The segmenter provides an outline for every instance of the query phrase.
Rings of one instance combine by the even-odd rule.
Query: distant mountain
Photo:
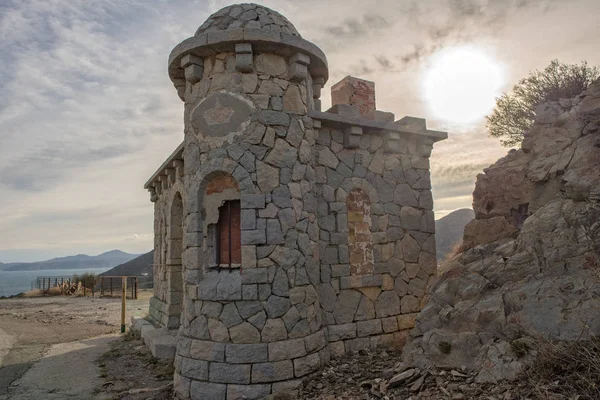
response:
[[[91,256],[83,254],[71,256],[55,258],[44,261],[28,263],[13,263],[0,265],[0,268],[9,271],[40,270],[65,269],[100,268],[110,268],[136,258],[139,254],[131,254],[123,252],[119,250],[114,250],[95,256]]]
[[[14,262],[10,263],[1,263],[0,261],[0,271],[2,270],[6,270],[11,267],[12,267],[23,263]]]
[[[115,267],[99,275],[102,276],[136,276],[140,277],[138,281],[140,288],[152,287],[153,281],[153,265],[154,250],[141,255],[136,258]]]
[[[435,221],[436,233],[436,247],[438,260],[443,260],[452,249],[455,244],[461,241],[464,233],[464,228],[475,216],[473,210],[464,208],[454,211],[442,218]]]

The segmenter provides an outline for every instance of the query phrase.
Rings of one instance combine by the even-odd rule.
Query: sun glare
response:
[[[495,102],[495,97],[499,96],[504,79],[501,66],[483,51],[473,47],[461,47],[442,50],[433,56],[430,67],[425,76],[424,83],[424,91],[428,105],[436,117],[454,123],[470,123],[481,119],[493,109]]]

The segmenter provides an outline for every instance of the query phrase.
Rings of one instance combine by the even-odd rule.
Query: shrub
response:
[[[487,117],[487,127],[491,136],[500,138],[503,146],[512,147],[521,143],[525,133],[531,128],[536,116],[535,109],[537,105],[550,101],[556,101],[562,98],[571,98],[578,95],[589,87],[600,75],[600,69],[588,66],[586,62],[579,64],[567,64],[554,60],[542,71],[530,72],[529,76],[520,80],[512,89],[512,93],[503,93],[496,101],[496,105],[491,115]]]
[[[441,341],[440,343],[439,341],[438,347],[439,349],[442,354],[450,354],[452,347],[450,343],[445,341]]]

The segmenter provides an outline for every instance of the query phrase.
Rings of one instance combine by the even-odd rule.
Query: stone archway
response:
[[[181,313],[183,309],[183,274],[182,263],[183,241],[183,201],[179,191],[175,195],[171,204],[169,223],[166,265],[167,271],[168,290],[166,299],[167,304],[166,327],[169,329],[178,329],[181,322]]]

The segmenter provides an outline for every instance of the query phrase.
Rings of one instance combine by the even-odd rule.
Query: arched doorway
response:
[[[167,303],[168,307],[166,325],[167,329],[178,329],[180,325],[183,300],[183,282],[182,263],[183,241],[183,202],[180,193],[176,193],[170,208],[169,230],[168,231],[167,260],[166,264],[168,284]]]

